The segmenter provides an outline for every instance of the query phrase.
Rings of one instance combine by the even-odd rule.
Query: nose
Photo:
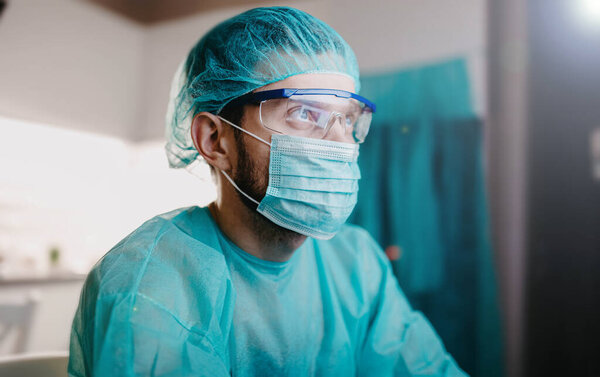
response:
[[[341,142],[350,143],[354,141],[351,132],[347,132],[346,128],[345,119],[343,115],[338,113],[337,114],[333,113],[328,123],[328,129],[324,137],[324,139]]]

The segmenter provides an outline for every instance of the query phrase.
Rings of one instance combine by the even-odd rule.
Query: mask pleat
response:
[[[326,205],[337,208],[344,208],[355,205],[357,198],[356,192],[352,193],[325,192],[319,191],[311,191],[295,189],[277,188],[269,187],[267,190],[267,194],[281,199],[286,199],[318,205]]]
[[[278,176],[278,179],[270,181],[270,186],[277,188],[295,189],[301,187],[308,191],[318,191],[344,193],[352,193],[358,190],[358,179],[316,178],[297,176],[286,175],[284,176]]]

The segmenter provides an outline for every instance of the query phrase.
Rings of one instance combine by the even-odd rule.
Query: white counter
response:
[[[33,312],[29,327],[29,333],[25,340],[25,352],[67,351],[68,349],[71,323],[77,306],[81,289],[86,275],[57,275],[58,276],[12,278],[8,279],[0,279],[0,305],[6,305],[22,303],[29,301],[34,301]],[[17,336],[18,329],[13,329],[0,345],[0,355],[12,354]],[[2,325],[2,315],[0,311],[0,328]]]

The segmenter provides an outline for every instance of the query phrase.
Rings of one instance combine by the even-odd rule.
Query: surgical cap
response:
[[[308,73],[334,73],[346,75],[354,80],[357,93],[360,87],[358,64],[353,51],[338,33],[322,21],[302,11],[287,7],[265,7],[250,10],[225,21],[215,27],[199,40],[179,67],[173,80],[166,121],[166,151],[170,166],[176,168],[186,167],[196,160],[199,156],[192,142],[190,129],[193,117],[198,113],[204,111],[217,114],[233,99],[266,85],[294,75]]]

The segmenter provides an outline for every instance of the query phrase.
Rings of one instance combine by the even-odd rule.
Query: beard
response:
[[[238,158],[234,180],[241,190],[260,203],[266,194],[269,178],[269,164],[258,164],[249,154],[245,145],[244,138],[245,134],[235,129],[234,133],[236,145],[238,152]],[[294,231],[282,227],[274,223],[259,213],[257,210],[258,205],[236,190],[237,196],[248,209],[252,220],[252,225],[255,231],[259,236],[261,240],[270,240],[280,244],[290,244],[295,241],[304,236]]]

